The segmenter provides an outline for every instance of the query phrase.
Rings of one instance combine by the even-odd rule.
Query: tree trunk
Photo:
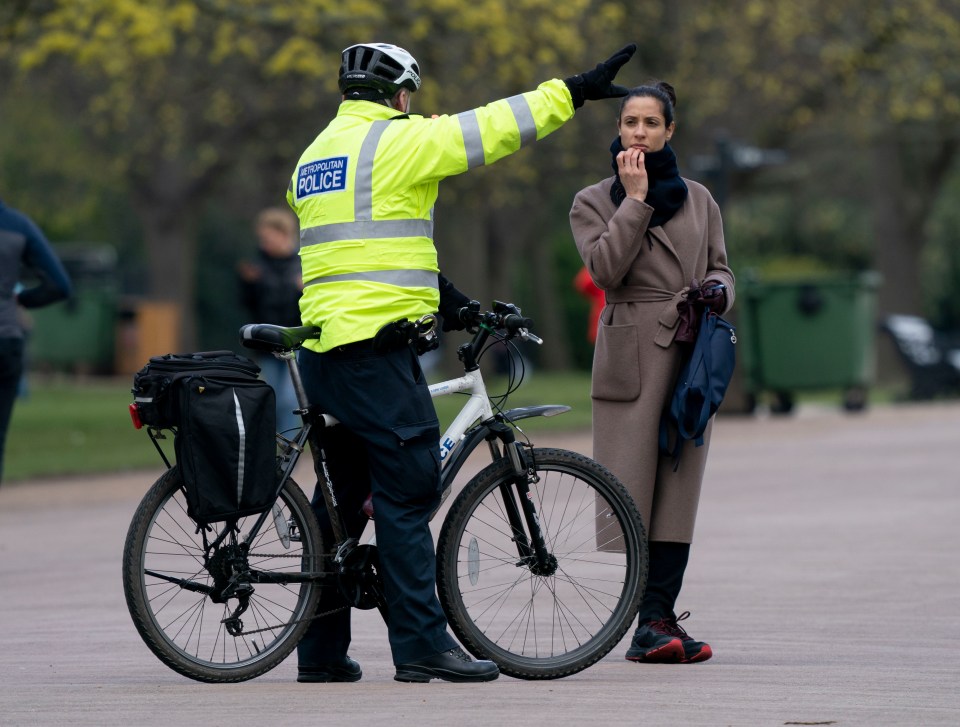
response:
[[[563,311],[559,298],[556,277],[556,262],[553,246],[548,236],[532,240],[530,261],[526,270],[531,279],[535,296],[535,310],[530,314],[536,323],[535,330],[544,340],[540,356],[540,365],[544,370],[557,371],[566,371],[572,368],[572,358],[569,335],[565,325]]]
[[[904,163],[905,153],[903,149],[891,146],[886,140],[892,134],[881,134],[882,141],[874,142],[873,153],[874,170],[872,191],[874,212],[875,244],[875,267],[883,276],[878,301],[878,313],[881,318],[891,314],[908,314],[922,316],[924,312],[924,298],[921,277],[922,254],[928,237],[928,221],[958,151],[958,143],[949,130],[938,138],[924,139],[927,154],[909,154],[911,175],[908,183]],[[878,349],[878,365],[879,379],[887,383],[904,380],[906,373],[891,342],[883,336]]]
[[[924,219],[912,219],[909,210],[901,154],[887,143],[879,143],[873,149],[874,168],[872,196],[875,237],[875,267],[884,276],[878,299],[879,312],[882,316],[895,313],[921,315],[924,307],[920,277],[920,258],[924,240]]]
[[[495,292],[504,299],[522,306],[525,313],[535,321],[534,331],[546,342],[535,354],[541,367],[547,370],[569,370],[572,366],[572,357],[556,280],[556,262],[550,234],[552,226],[537,210],[548,210],[549,205],[540,192],[531,190],[524,197],[527,206],[494,212],[498,216],[491,221],[498,243],[492,263]],[[515,291],[519,280],[527,281],[521,287],[529,295],[526,300],[518,300]]]
[[[487,236],[484,212],[473,201],[469,203],[445,206],[437,210],[436,218],[435,239],[441,271],[462,293],[480,302],[484,310],[490,305],[490,290],[487,275],[487,257],[486,252]],[[445,334],[443,338],[442,370],[450,376],[463,370],[457,364],[456,349],[466,340],[462,334]]]
[[[147,296],[150,300],[172,304],[177,313],[179,332],[176,337],[182,350],[192,350],[196,344],[196,323],[195,316],[197,251],[196,236],[196,213],[190,200],[172,197],[149,196],[145,199],[137,194],[136,203],[138,214],[143,226],[148,267],[148,285]]]

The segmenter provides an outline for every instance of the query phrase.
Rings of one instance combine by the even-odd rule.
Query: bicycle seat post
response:
[[[286,361],[292,381],[299,408],[305,413],[308,408],[309,403],[302,381],[296,357],[296,352],[291,350],[275,354],[280,359]]]

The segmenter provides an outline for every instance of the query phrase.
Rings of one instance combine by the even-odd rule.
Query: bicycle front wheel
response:
[[[308,627],[320,595],[320,584],[303,573],[318,570],[322,559],[321,533],[306,497],[294,480],[287,480],[266,522],[246,552],[240,541],[258,518],[251,516],[232,523],[216,523],[204,531],[187,515],[187,505],[178,466],[166,472],[145,495],[130,525],[123,554],[123,583],[128,609],[144,642],[162,662],[181,674],[203,682],[239,682],[259,676],[279,664],[292,651]]]
[[[601,659],[620,641],[636,614],[647,581],[647,544],[641,517],[623,485],[605,468],[583,455],[556,449],[535,449],[527,453],[529,498],[537,514],[522,516],[522,504],[512,467],[507,459],[493,463],[473,478],[455,500],[442,527],[437,550],[438,592],[450,625],[465,647],[479,658],[492,659],[506,675],[526,679],[553,679],[577,673]],[[532,529],[540,529],[548,557],[534,558],[518,541],[532,542]]]

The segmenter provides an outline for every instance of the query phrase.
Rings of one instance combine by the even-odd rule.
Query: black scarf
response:
[[[659,226],[669,221],[685,202],[688,192],[687,186],[679,174],[675,152],[667,143],[661,151],[645,153],[645,167],[648,173],[649,187],[645,200],[654,210],[649,227]],[[617,155],[624,150],[619,135],[611,145],[612,165],[616,177],[610,192],[611,199],[619,207],[626,196],[625,189],[620,179],[618,171]]]

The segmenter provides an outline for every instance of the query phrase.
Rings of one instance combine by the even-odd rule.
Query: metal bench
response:
[[[918,316],[900,315],[890,315],[881,323],[881,329],[890,335],[909,372],[911,381],[910,399],[929,399],[944,393],[960,393],[960,334],[950,334],[936,331],[926,320]]]

